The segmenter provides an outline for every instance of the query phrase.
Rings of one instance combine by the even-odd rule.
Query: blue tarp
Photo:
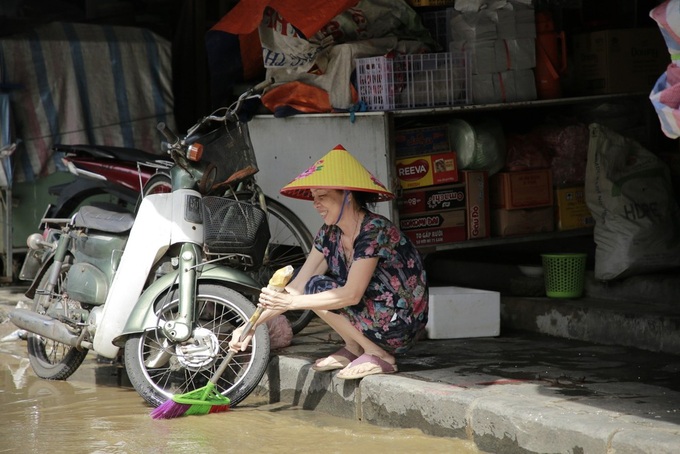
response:
[[[150,152],[158,152],[160,138],[155,127],[161,120],[174,129],[171,47],[170,42],[145,29],[130,27],[67,23],[52,23],[21,34],[0,39],[0,73],[4,82],[21,83],[23,88],[11,92],[11,107],[16,129],[16,138],[22,143],[16,154],[15,181],[28,181],[54,172],[60,164],[52,154],[51,149],[54,143],[77,144],[96,144],[137,148]]]

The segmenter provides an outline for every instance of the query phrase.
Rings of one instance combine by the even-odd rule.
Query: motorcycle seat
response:
[[[74,225],[77,227],[97,230],[112,233],[124,233],[131,229],[134,222],[134,216],[130,213],[112,211],[93,206],[82,206],[74,217]]]
[[[94,145],[78,144],[74,145],[62,144],[54,144],[53,151],[58,152],[75,154],[80,156],[87,155],[100,159],[110,159],[133,162],[143,164],[165,167],[172,164],[161,155],[154,154],[141,150],[132,148],[98,145]]]

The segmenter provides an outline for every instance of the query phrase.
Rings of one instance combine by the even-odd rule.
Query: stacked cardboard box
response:
[[[400,216],[400,227],[414,242],[418,247],[432,246],[471,239],[488,237],[490,233],[488,195],[488,175],[486,171],[462,171],[457,168],[456,153],[450,150],[446,125],[407,129],[396,132],[396,162],[397,174],[404,194],[397,200]]]
[[[572,186],[561,187],[555,189],[555,223],[559,231],[593,227],[595,223],[594,219],[585,201],[585,189],[584,185],[574,185]]]
[[[477,104],[533,100],[537,97],[534,73],[533,69],[536,65],[536,31],[534,9],[524,3],[510,0],[501,8],[490,2],[462,4],[448,9],[448,50],[453,51],[465,51],[471,53],[471,81],[473,102]]]
[[[492,176],[490,180],[490,201],[492,208],[492,233],[496,236],[503,237],[553,231],[554,226],[552,174],[549,169],[532,170],[509,172],[501,172]]]
[[[633,92],[647,92],[653,87],[659,76],[665,71],[668,64],[668,54],[663,37],[658,28],[605,30],[575,35],[573,39],[575,76],[578,94],[590,95]]]

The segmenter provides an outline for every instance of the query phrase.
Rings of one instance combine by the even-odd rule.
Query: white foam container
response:
[[[479,337],[492,337],[500,335],[500,292],[460,287],[445,286],[447,287],[429,287],[429,315],[426,329],[429,339],[445,339]]]

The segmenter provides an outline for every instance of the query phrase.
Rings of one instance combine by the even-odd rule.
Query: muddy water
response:
[[[427,436],[418,430],[390,429],[279,404],[269,404],[256,397],[250,397],[237,408],[225,413],[154,421],[149,415],[150,410],[129,383],[123,369],[110,365],[98,364],[92,354],[68,381],[48,381],[37,378],[28,364],[25,341],[0,343],[0,452],[40,453],[45,452],[93,453],[282,453],[286,452],[307,453],[327,452],[332,453],[380,452],[403,453],[447,453],[474,454],[480,452],[470,443],[462,440]]]

